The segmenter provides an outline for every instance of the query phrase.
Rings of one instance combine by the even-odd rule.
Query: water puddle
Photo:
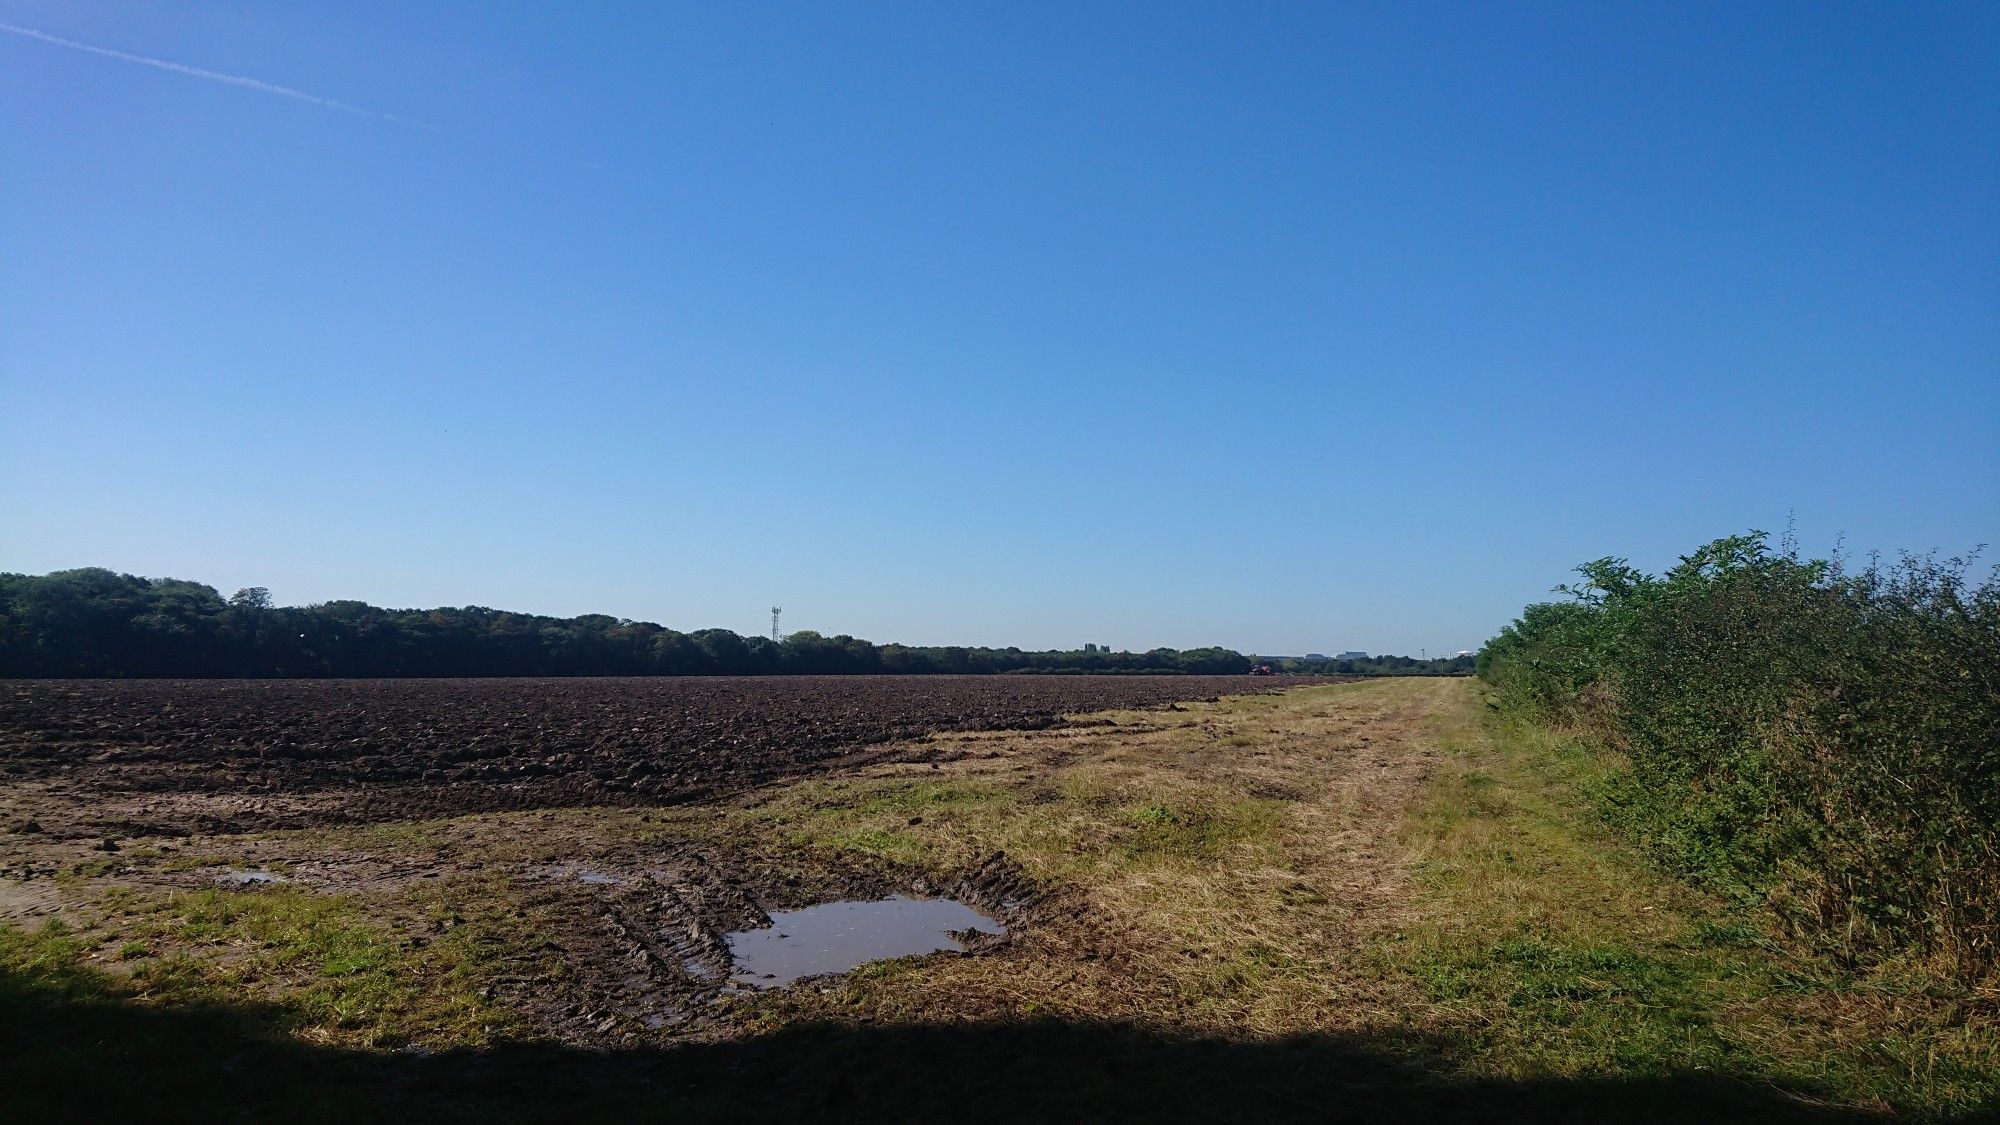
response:
[[[946,950],[964,950],[964,945],[950,935],[954,931],[1006,932],[997,921],[962,903],[948,899],[920,899],[897,896],[881,901],[843,901],[772,914],[770,927],[731,933],[726,937],[734,967],[729,982],[738,988],[780,988],[805,976],[848,971],[866,962]]]

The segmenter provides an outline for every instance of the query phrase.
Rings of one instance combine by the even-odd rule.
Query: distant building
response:
[[[1369,659],[1370,654],[1364,651],[1354,651],[1353,650],[1340,653],[1337,659],[1342,660],[1364,660]]]

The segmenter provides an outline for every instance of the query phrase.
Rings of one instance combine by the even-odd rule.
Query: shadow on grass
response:
[[[450,1120],[975,1120],[1016,1119],[1626,1121],[1853,1120],[1855,1115],[1812,1109],[1772,1089],[1698,1073],[1635,1079],[1494,1081],[1461,1077],[1444,1044],[1417,1037],[1315,1035],[1251,1042],[1172,1036],[1126,1025],[1050,1020],[934,1026],[805,1025],[733,1042],[595,1049],[528,1043],[424,1056],[315,1047],[287,1035],[288,1011],[255,1004],[152,1006],[112,997],[80,979],[37,978],[0,972],[0,1121]]]

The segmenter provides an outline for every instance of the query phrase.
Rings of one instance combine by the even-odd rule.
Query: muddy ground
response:
[[[1036,878],[999,847],[960,834],[938,814],[893,812],[875,828],[873,804],[919,793],[972,794],[996,806],[1113,816],[1102,792],[1071,793],[1052,780],[1172,749],[1173,776],[1205,785],[1215,799],[1304,809],[1305,786],[1330,769],[1366,803],[1401,801],[1422,771],[1422,757],[1390,761],[1349,723],[1309,720],[1341,749],[1276,766],[1274,723],[1233,713],[1237,701],[1300,683],[1235,677],[848,678],[844,679],[22,683],[11,686],[0,744],[0,920],[33,925],[54,916],[95,937],[114,971],[145,973],[159,954],[223,961],[255,936],[213,937],[187,923],[188,896],[225,896],[198,909],[238,914],[311,912],[300,896],[340,896],[408,957],[478,977],[480,997],[520,1032],[583,1044],[733,1033],[727,934],[767,925],[771,913],[830,901],[907,894],[956,898],[984,912],[1009,933],[1059,941],[1085,963],[1116,956],[1118,920],[1080,903],[1070,879]],[[1384,867],[1365,846],[1326,878],[1350,905],[1371,899]],[[958,838],[950,853],[898,854],[900,837]],[[258,979],[251,990],[284,996],[303,982]],[[114,952],[137,937],[148,953],[120,960]],[[862,795],[854,786],[888,786],[884,799]],[[972,953],[1000,944],[973,938]]]
[[[862,752],[941,731],[1047,729],[1078,713],[1270,691],[1308,681],[1216,676],[878,676],[858,677],[576,679],[12,681],[0,686],[0,826],[68,837],[184,836],[556,807],[668,804],[719,796],[778,778],[832,768]]]
[[[573,1043],[627,1043],[651,1033],[722,1034],[730,1027],[727,933],[767,925],[770,913],[835,900],[906,894],[958,898],[1018,934],[1063,905],[1004,854],[989,851],[925,867],[843,848],[803,846],[743,820],[763,797],[803,778],[855,777],[887,769],[944,777],[1031,768],[1007,762],[1023,745],[989,741],[1001,731],[1038,735],[1032,773],[1060,768],[1082,748],[1152,729],[1146,708],[1176,711],[1231,695],[1266,694],[1304,681],[1222,677],[819,677],[774,679],[239,681],[18,681],[0,690],[0,922],[35,925],[55,917],[115,945],[142,932],[156,952],[195,948],[124,907],[194,895],[337,895],[357,902],[407,956],[482,930],[481,997],[521,1029]],[[144,973],[151,961],[140,956],[113,968]],[[974,953],[997,943],[972,937]]]

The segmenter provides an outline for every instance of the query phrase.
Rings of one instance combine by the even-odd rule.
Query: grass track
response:
[[[1774,938],[1769,916],[1696,893],[1654,869],[1596,818],[1586,794],[1602,788],[1619,763],[1561,734],[1506,720],[1470,704],[1446,715],[1439,735],[1450,755],[1407,822],[1404,839],[1421,859],[1415,923],[1391,945],[1393,965],[1422,981],[1435,1018],[1450,1026],[1480,1068],[1508,1076],[1613,1074],[1634,1077],[1690,1071],[1731,1075],[1787,1091],[1801,1101],[1936,1120],[1991,1111],[2000,1103],[2000,1027],[1991,998],[1971,993],[1919,963],[1897,962],[1860,973]]]

